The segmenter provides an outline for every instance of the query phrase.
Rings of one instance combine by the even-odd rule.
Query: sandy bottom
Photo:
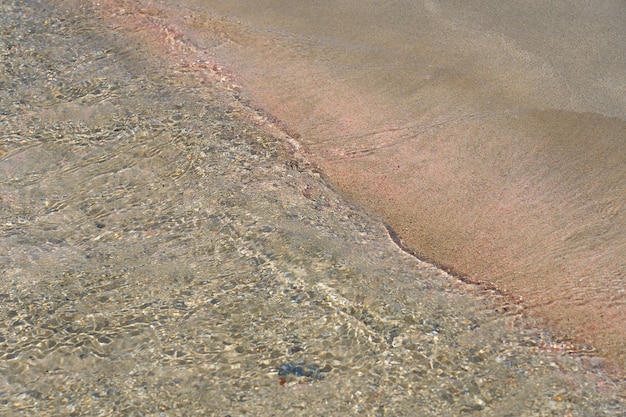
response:
[[[141,416],[245,415],[338,416],[623,416],[626,381],[608,373],[596,351],[566,343],[527,318],[494,291],[466,283],[398,248],[403,245],[377,214],[337,193],[280,123],[251,106],[226,73],[181,36],[158,9],[131,9],[127,4],[71,2],[47,3],[10,0],[0,3],[0,207],[0,416],[116,415]]]
[[[625,77],[620,72],[620,44],[606,38],[601,49],[591,40],[601,36],[599,21],[611,26],[625,10],[611,8],[588,10],[579,5],[568,11],[545,9],[538,5],[519,11],[503,11],[502,19],[519,16],[506,24],[490,22],[487,10],[475,10],[474,20],[456,14],[454,2],[402,3],[377,14],[376,2],[370,2],[367,9],[347,1],[334,8],[285,7],[280,1],[270,1],[259,8],[242,1],[185,2],[185,8],[161,9],[149,2],[112,2],[110,10],[133,10],[125,15],[112,11],[108,17],[142,20],[166,30],[171,44],[196,56],[197,65],[207,61],[237,96],[272,115],[279,126],[346,196],[380,213],[412,251],[470,280],[496,288],[524,307],[528,316],[551,328],[575,350],[598,350],[615,368],[626,368],[626,295],[624,285],[626,262],[626,164],[626,129],[621,98],[615,95]],[[527,36],[525,18],[542,20],[547,43]],[[591,23],[565,39],[558,32],[580,18]],[[591,49],[606,62],[601,83],[593,62],[586,60]],[[557,54],[568,47],[577,48],[578,53]]]
[[[598,350],[616,369],[626,368],[626,297],[624,281],[626,262],[626,164],[626,124],[619,110],[621,102],[608,92],[620,87],[622,74],[605,70],[603,85],[584,81],[595,77],[593,66],[580,58],[584,55],[554,56],[554,49],[573,41],[564,39],[542,51],[537,41],[480,20],[475,24],[445,8],[455,2],[426,2],[419,6],[394,6],[379,16],[374,1],[367,10],[347,2],[336,9],[286,7],[276,0],[254,9],[245,1],[185,2],[174,11],[150,2],[104,2],[107,18],[129,25],[158,28],[166,44],[155,42],[152,47],[179,51],[169,58],[212,73],[237,96],[273,116],[259,122],[278,129],[326,173],[343,194],[381,214],[410,250],[472,281],[492,286],[522,305],[529,316],[552,328],[560,338],[571,343],[571,350]],[[609,26],[623,10],[608,10],[591,16],[591,33],[571,35],[594,35],[594,24],[606,17]],[[545,19],[553,19],[546,35],[552,36],[571,16],[559,20],[559,10],[547,10]],[[619,58],[607,58],[607,68],[618,68]],[[575,63],[580,70],[572,75],[562,68]],[[609,48],[597,52],[599,56],[613,57]],[[583,51],[594,47],[580,42]],[[511,25],[524,25],[524,19]]]
[[[569,155],[556,158],[557,169],[545,157],[546,152],[539,132],[533,129],[523,138],[536,137],[537,143],[532,156],[525,155],[513,145],[505,151],[514,155],[500,156],[502,150],[481,146],[473,134],[479,131],[488,137],[496,137],[504,131],[513,135],[525,130],[525,126],[545,126],[547,117],[551,126],[559,126],[548,132],[569,139],[590,125],[599,126],[597,136],[610,143],[610,132],[624,132],[624,123],[619,120],[603,120],[594,115],[549,114],[536,112],[522,115],[517,119],[470,121],[436,129],[430,136],[436,144],[426,153],[434,156],[424,157],[424,146],[410,140],[367,156],[320,163],[346,194],[381,213],[409,247],[415,250],[420,257],[432,260],[474,282],[494,285],[525,307],[529,315],[554,328],[560,336],[575,342],[597,347],[620,367],[624,366],[624,342],[626,338],[623,271],[623,255],[626,248],[623,235],[624,216],[622,208],[623,188],[619,179],[623,169],[619,162],[625,155],[623,150],[601,144],[594,155],[603,155],[600,170],[591,168],[593,163]]]

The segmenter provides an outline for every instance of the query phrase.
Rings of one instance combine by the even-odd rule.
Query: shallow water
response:
[[[257,127],[255,119],[268,128],[267,118],[241,101],[210,65],[195,68],[163,61],[130,33],[112,30],[90,10],[64,9],[33,1],[0,2],[1,59],[0,120],[0,267],[3,275],[0,284],[0,415],[430,415],[563,416],[624,415],[623,386],[606,376],[593,352],[566,353],[572,347],[556,341],[523,318],[516,307],[488,291],[473,288],[398,249],[380,218],[341,198],[287,143]]]
[[[253,103],[279,119],[287,132],[301,143],[311,159],[346,196],[380,213],[410,248],[417,253],[476,282],[488,282],[521,301],[528,312],[567,339],[597,347],[617,368],[626,369],[626,189],[626,28],[626,8],[623,2],[578,0],[566,3],[529,0],[502,4],[494,1],[414,0],[387,2],[376,0],[345,0],[329,2],[270,0],[190,0],[178,1],[108,1],[115,18],[119,8],[133,10],[152,24],[167,26],[179,36],[176,41],[194,49],[199,55],[231,71],[233,80]]]

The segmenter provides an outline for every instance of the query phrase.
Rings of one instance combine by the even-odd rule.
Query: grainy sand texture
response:
[[[176,46],[181,54],[193,55],[192,68],[205,66],[234,91],[284,129],[345,195],[381,213],[407,246],[420,255],[475,282],[487,282],[521,302],[527,313],[582,349],[596,349],[616,367],[624,369],[626,339],[624,271],[626,255],[626,163],[626,96],[625,5],[610,1],[557,4],[532,1],[503,5],[491,2],[421,1],[343,1],[330,4],[279,1],[185,1],[181,3],[116,1],[102,2],[107,17],[157,27],[166,35],[168,47],[154,43],[154,49]]]
[[[343,193],[382,214],[407,245],[422,256],[477,282],[489,282],[520,301],[529,314],[575,344],[597,348],[619,368],[625,366],[626,314],[625,272],[626,255],[626,50],[626,5],[613,1],[553,3],[529,1],[511,3],[446,1],[361,1],[319,2],[187,0],[178,20],[172,19],[188,40],[231,71],[233,78],[259,107],[278,118]]]
[[[8,0],[0,2],[0,398],[1,416],[117,415],[132,416],[354,415],[389,416],[624,416],[625,381],[604,366],[608,342],[600,352],[563,339],[535,321],[559,311],[573,322],[562,330],[575,329],[584,322],[561,298],[604,313],[607,328],[620,310],[620,289],[610,271],[619,252],[619,232],[619,151],[611,135],[621,127],[620,118],[566,110],[506,109],[471,94],[481,83],[459,70],[416,69],[424,79],[423,92],[413,84],[396,90],[397,105],[386,96],[400,71],[388,71],[390,87],[375,91],[386,62],[375,60],[382,49],[322,35],[304,35],[206,11],[161,2],[56,0],[47,2]],[[469,284],[405,252],[420,249],[468,273],[467,278],[531,288],[527,315],[492,288]],[[348,195],[380,211],[382,216],[340,194],[310,160],[314,159]],[[347,9],[332,14],[355,24],[363,18]],[[577,134],[593,124],[598,135],[594,143]],[[276,72],[255,53],[281,58]],[[574,285],[561,276],[566,273],[594,279]],[[593,220],[587,230],[578,223],[584,215]],[[367,62],[356,59],[362,54],[373,54]],[[537,302],[555,296],[552,305]],[[603,266],[607,275],[592,275]]]

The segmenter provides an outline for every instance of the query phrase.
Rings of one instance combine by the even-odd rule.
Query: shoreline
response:
[[[403,157],[425,153],[419,142],[407,142],[404,131],[411,133],[416,127],[401,127],[399,137],[385,125],[378,132],[375,125],[385,118],[394,121],[398,116],[385,112],[375,115],[360,103],[353,108],[342,101],[347,93],[345,85],[327,84],[324,90],[337,86],[336,102],[332,103],[324,95],[297,92],[284,96],[256,74],[267,70],[268,77],[286,77],[284,85],[298,87],[300,81],[290,78],[289,69],[283,74],[254,55],[254,45],[262,40],[251,40],[251,36],[265,36],[263,32],[248,33],[245,24],[222,18],[202,23],[198,15],[163,21],[151,17],[160,13],[155,5],[116,15],[116,11],[131,5],[124,2],[108,2],[109,18],[126,20],[126,24],[151,27],[170,49],[170,61],[206,73],[225,86],[238,102],[252,111],[250,119],[286,140],[305,159],[319,167],[342,194],[382,215],[388,223],[406,241],[405,247],[420,248],[420,258],[433,260],[464,277],[467,282],[488,283],[522,303],[531,316],[552,329],[563,339],[581,345],[596,345],[623,373],[625,352],[620,342],[625,336],[618,323],[625,310],[619,302],[607,304],[606,295],[586,294],[603,311],[581,307],[571,291],[577,291],[573,279],[592,266],[575,254],[585,247],[559,248],[560,241],[573,238],[558,224],[568,220],[581,229],[587,226],[576,211],[579,197],[573,185],[563,191],[572,195],[569,207],[558,207],[564,181],[541,173],[552,164],[550,152],[563,152],[559,147],[543,149],[541,128],[522,133],[536,142],[531,149],[540,159],[528,160],[525,147],[512,147],[506,157],[523,163],[522,168],[511,169],[511,162],[482,167],[480,159],[469,159],[465,147],[477,147],[489,158],[498,157],[499,148],[480,142],[499,128],[516,138],[531,125],[550,126],[556,136],[566,138],[570,129],[575,135],[579,121],[588,119],[588,126],[608,125],[606,138],[620,129],[621,120],[574,113],[526,110],[493,114],[493,104],[487,105],[482,114],[463,116],[435,123],[417,124],[420,141],[433,141],[433,147],[425,151],[435,157],[420,175],[427,187],[419,185],[415,192],[407,193],[417,182],[405,182],[415,170],[415,162],[409,158],[398,161],[398,169],[390,170],[384,161],[394,161],[398,152]],[[336,146],[329,146],[318,138],[358,135],[361,123],[372,135],[368,142],[356,145],[339,141]],[[560,155],[553,170],[561,169],[580,178],[566,158],[578,158],[574,153]],[[304,69],[297,59],[284,63],[289,68],[296,68],[304,76],[309,71],[323,71],[323,67]],[[470,175],[469,185],[480,191],[476,196],[467,193],[468,188],[454,184],[464,175]],[[498,183],[491,180],[502,171],[513,176],[518,183]],[[619,212],[619,195],[605,207],[611,216]],[[539,274],[558,279],[548,288],[537,283]],[[619,289],[618,277],[603,281],[607,291]],[[309,102],[318,106],[313,113],[294,110],[294,105],[310,106]],[[457,135],[463,138],[459,148],[446,148]],[[618,161],[623,149],[617,147],[610,157]],[[434,178],[429,170],[441,170],[443,181]],[[570,258],[566,263],[555,257],[560,251]],[[437,196],[436,188],[449,189],[448,195]],[[415,225],[413,219],[425,216],[426,220]],[[597,153],[606,153],[600,140]],[[527,276],[524,281],[519,279],[517,269]],[[329,82],[323,73],[318,82]],[[539,250],[533,254],[527,250],[533,246]],[[616,268],[615,263],[597,268]],[[548,258],[543,260],[540,251],[546,251]],[[380,100],[381,96],[373,96],[366,100]],[[203,43],[216,46],[203,49]],[[619,178],[619,168],[612,175]],[[518,235],[506,236],[512,230]],[[471,131],[479,136],[471,139]],[[453,77],[453,86],[459,82]],[[601,255],[610,260],[611,255]]]
[[[0,408],[2,415],[178,414],[183,415],[425,415],[529,415],[619,415],[624,407],[624,383],[608,373],[598,357],[569,354],[566,347],[517,311],[497,311],[493,295],[473,289],[443,271],[406,253],[398,246],[378,214],[342,196],[312,164],[295,161],[284,140],[260,129],[268,119],[249,109],[237,92],[214,81],[220,69],[204,61],[189,66],[178,53],[190,50],[175,40],[171,25],[122,28],[78,2],[38,3],[13,0],[0,5],[0,22],[11,45],[5,51],[4,81],[10,87],[0,92],[2,155],[0,159],[0,256],[2,268],[0,323]],[[130,19],[140,18],[127,9],[123,15]]]

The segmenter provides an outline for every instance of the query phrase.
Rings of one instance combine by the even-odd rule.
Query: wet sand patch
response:
[[[548,7],[542,17],[537,5],[512,13],[504,9],[498,19],[513,19],[506,30],[489,24],[489,14],[470,19],[445,2],[401,2],[376,14],[376,1],[365,8],[348,2],[334,8],[283,7],[280,1],[265,2],[261,8],[251,8],[246,1],[201,3],[189,1],[186,11],[166,13],[193,45],[230,70],[248,99],[275,117],[299,139],[309,156],[344,194],[384,215],[390,225],[414,251],[473,280],[490,282],[522,300],[530,315],[553,327],[561,337],[583,345],[595,346],[619,368],[624,367],[624,257],[626,221],[623,208],[626,199],[623,184],[626,135],[622,101],[614,93],[622,88],[624,77],[619,71],[621,45],[611,38],[595,50],[608,64],[598,68],[582,54],[554,52],[558,44],[587,50],[595,45],[593,37],[572,46],[569,40],[584,36],[604,36],[603,25],[614,28],[624,10],[607,5],[591,11],[579,4],[567,13]],[[543,26],[530,38],[521,29],[527,16],[534,16]],[[590,19],[587,26],[573,30],[567,23],[577,13]],[[457,5],[471,16],[480,11]],[[542,50],[541,29],[549,44]],[[602,83],[593,71],[601,71]]]
[[[10,87],[2,98],[1,143],[8,150],[0,159],[0,171],[9,173],[0,180],[0,256],[3,279],[0,285],[0,407],[3,415],[116,414],[225,415],[287,413],[294,415],[331,414],[455,415],[560,414],[619,414],[623,408],[619,381],[608,377],[594,356],[567,354],[566,347],[516,313],[495,313],[492,298],[470,292],[465,285],[437,268],[406,255],[393,244],[380,218],[338,195],[312,166],[285,150],[285,142],[254,125],[266,119],[214,80],[213,65],[191,71],[139,46],[143,33],[107,28],[91,9],[50,8],[50,4],[15,2],[2,4],[0,18],[14,41],[10,64],[30,71],[30,78],[6,65]],[[101,97],[113,111],[94,117],[48,119],[48,107],[77,105],[86,97]],[[85,80],[104,79],[102,85]]]

